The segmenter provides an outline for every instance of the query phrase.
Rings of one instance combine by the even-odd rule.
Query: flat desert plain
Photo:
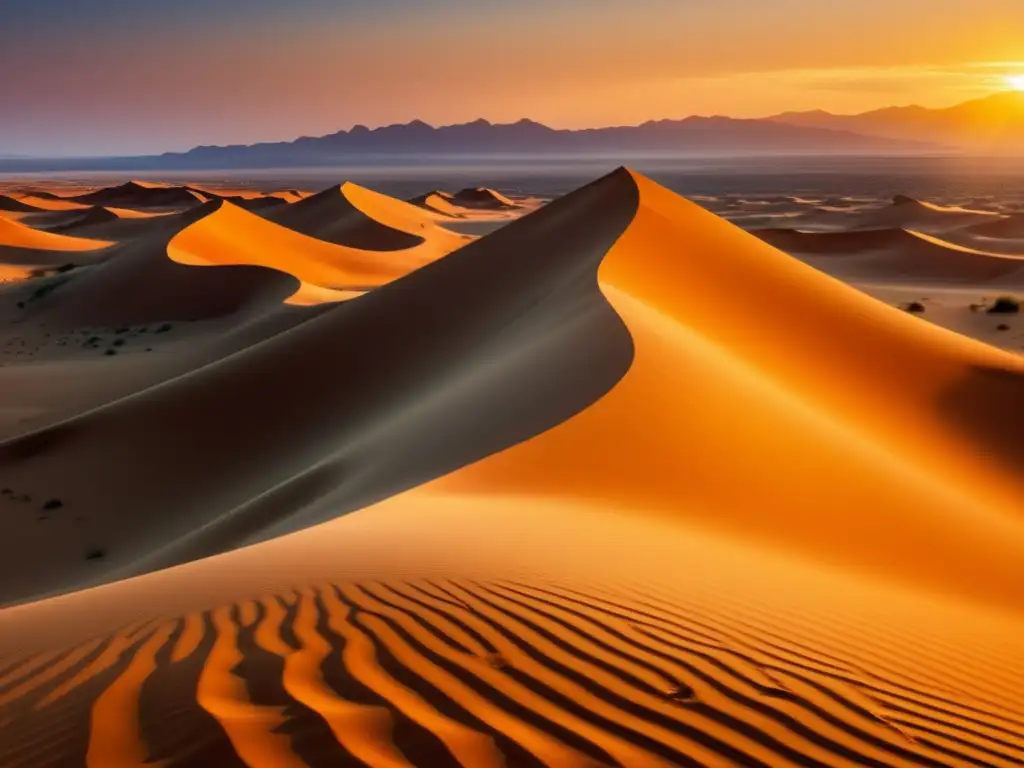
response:
[[[476,188],[397,199],[348,183],[313,193],[131,182],[93,189],[8,185],[0,192],[0,703],[0,766],[175,766],[509,766],[1015,766],[1024,763],[1024,335],[1016,297],[1024,295],[1024,215],[990,200],[955,205],[925,200],[686,199],[624,167],[552,202]]]

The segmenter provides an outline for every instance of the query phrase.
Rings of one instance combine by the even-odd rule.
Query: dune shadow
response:
[[[975,443],[980,453],[994,463],[1002,466],[1019,479],[1024,488],[1024,372],[992,367],[974,366],[966,377],[940,395],[936,403],[938,411],[959,431]]]

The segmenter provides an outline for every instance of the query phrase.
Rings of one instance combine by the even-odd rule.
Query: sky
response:
[[[503,0],[173,0],[0,0],[0,156],[126,155],[185,150],[197,145],[289,140],[304,135],[322,135],[363,123],[372,127],[419,118],[436,125],[485,118],[499,123],[528,117],[558,128],[597,127],[700,114],[758,117],[789,110],[818,109],[850,113],[891,105],[946,106],[1007,88],[1005,77],[1024,73],[1024,0]]]

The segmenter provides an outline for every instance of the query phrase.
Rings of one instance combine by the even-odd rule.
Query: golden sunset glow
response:
[[[1024,92],[1024,73],[1019,75],[1009,75],[1005,77],[1006,83],[1012,88],[1019,91]]]

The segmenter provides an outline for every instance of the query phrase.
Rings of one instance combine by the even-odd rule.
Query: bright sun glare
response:
[[[1006,75],[1005,80],[1010,87],[1016,90],[1024,92],[1024,74],[1019,75]]]

